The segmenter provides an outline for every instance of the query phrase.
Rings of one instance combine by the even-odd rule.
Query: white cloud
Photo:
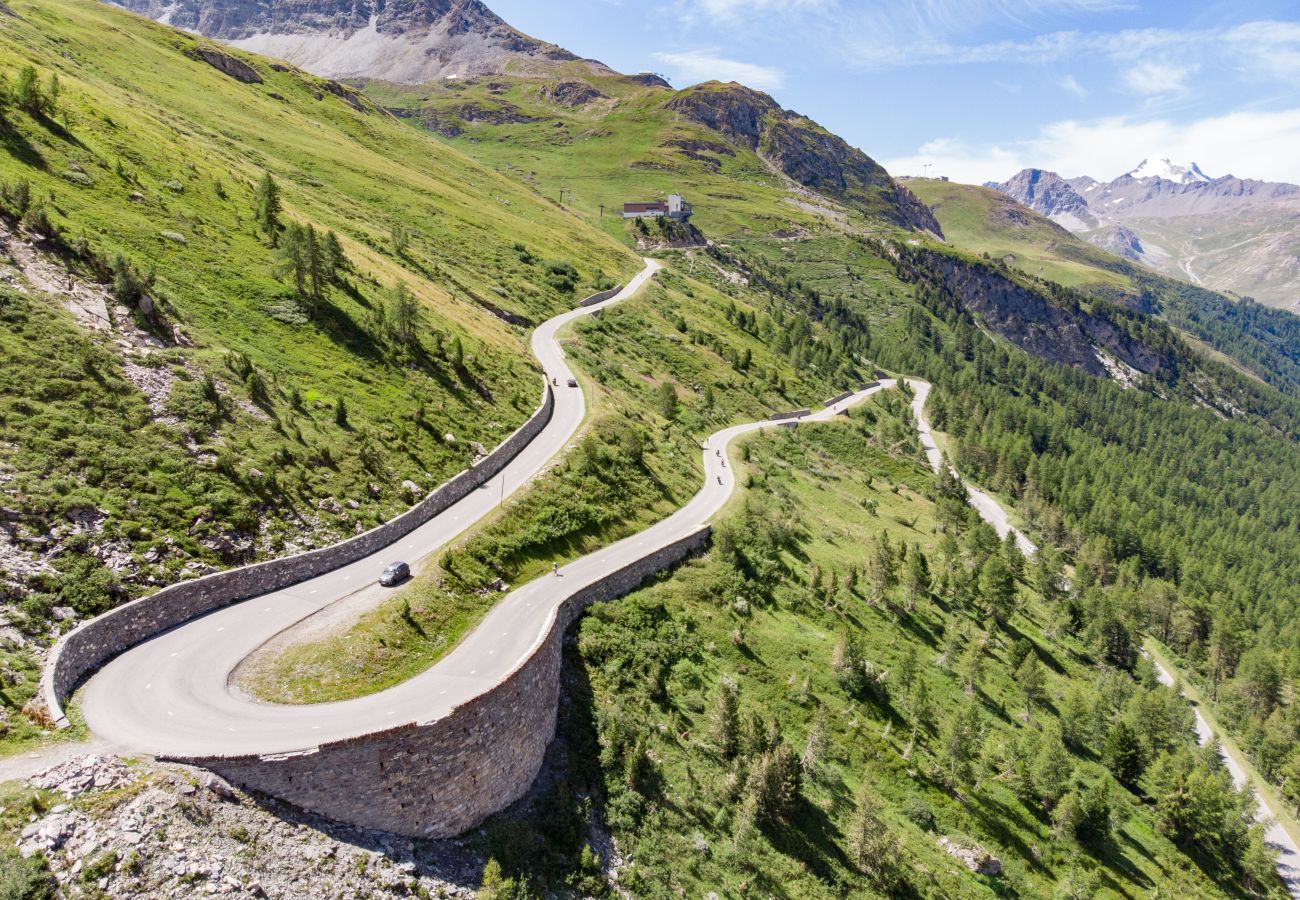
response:
[[[1081,85],[1073,75],[1068,74],[1057,80],[1057,85],[1067,92],[1080,99],[1086,99],[1089,93],[1087,89]]]
[[[1101,32],[1059,31],[1034,35],[1028,38],[965,44],[956,39],[962,30],[955,22],[940,26],[924,17],[909,27],[897,12],[887,15],[872,13],[857,18],[843,29],[843,50],[847,60],[861,68],[876,69],[913,66],[1012,62],[1030,64],[1053,63],[1069,58],[1101,55],[1112,60],[1138,65],[1156,54],[1156,64],[1173,68],[1189,66],[1193,61],[1214,54],[1245,72],[1300,83],[1300,23],[1260,20],[1224,29],[1183,30],[1155,28]]]
[[[655,58],[668,66],[674,81],[692,84],[707,80],[736,81],[759,90],[770,90],[780,87],[784,80],[784,73],[776,68],[730,59],[720,55],[715,49],[656,53]]]
[[[1293,152],[1300,143],[1300,108],[1271,112],[1243,111],[1180,123],[1164,119],[1137,120],[1122,116],[1086,122],[1067,120],[1051,123],[1030,139],[990,144],[976,144],[948,138],[927,142],[913,153],[881,162],[893,174],[919,174],[923,163],[933,163],[930,173],[969,183],[1000,182],[1026,166],[1047,169],[1068,177],[1087,175],[1108,180],[1132,169],[1151,148],[1179,163],[1197,162],[1211,177],[1233,174],[1239,177],[1300,183],[1300,157]]]
[[[1157,60],[1145,60],[1130,67],[1123,73],[1123,81],[1128,90],[1141,96],[1151,97],[1183,92],[1187,88],[1186,81],[1200,67],[1193,64],[1181,64]]]

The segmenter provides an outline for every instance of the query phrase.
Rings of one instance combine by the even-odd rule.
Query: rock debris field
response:
[[[215,775],[179,766],[134,766],[113,756],[89,756],[71,759],[32,777],[31,811],[16,846],[24,858],[43,852],[63,895],[120,898],[184,898],[212,895],[283,900],[368,897],[473,897],[483,860],[455,840],[423,845],[390,834],[333,824],[240,792]]]

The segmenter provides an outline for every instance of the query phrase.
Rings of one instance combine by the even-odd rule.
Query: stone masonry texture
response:
[[[329,547],[182,582],[97,616],[67,634],[53,649],[43,674],[42,697],[52,717],[61,724],[67,723],[61,705],[81,680],[114,656],[170,628],[227,605],[290,586],[360,560],[383,549],[436,516],[500,472],[550,421],[554,408],[554,397],[549,385],[544,390],[542,403],[530,419],[477,465],[458,474],[405,513],[369,531]]]

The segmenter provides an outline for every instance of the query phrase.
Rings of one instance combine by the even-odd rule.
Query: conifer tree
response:
[[[269,173],[264,173],[257,186],[255,201],[254,219],[260,230],[271,238],[274,244],[279,228],[279,214],[282,210],[278,186],[275,181]]]

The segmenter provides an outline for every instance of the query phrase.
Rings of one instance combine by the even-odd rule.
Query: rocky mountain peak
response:
[[[479,0],[111,0],[118,5],[167,24],[195,32],[253,52],[284,59],[315,74],[333,78],[366,77],[404,83],[419,83],[438,79],[500,73],[508,69],[532,71],[579,60],[573,53],[516,31]],[[588,62],[595,71],[611,72],[599,63]]]
[[[1182,184],[1214,181],[1205,174],[1195,162],[1185,165],[1179,165],[1172,162],[1169,157],[1151,154],[1134,169],[1126,173],[1129,177],[1139,180],[1150,178],[1155,178]]]
[[[769,95],[736,83],[709,82],[681,91],[668,102],[668,108],[690,120],[707,127],[754,151],[791,180],[825,195],[854,204],[899,225],[942,234],[941,229],[932,212],[905,187],[894,181],[884,168],[861,151],[801,114],[783,108]]]

